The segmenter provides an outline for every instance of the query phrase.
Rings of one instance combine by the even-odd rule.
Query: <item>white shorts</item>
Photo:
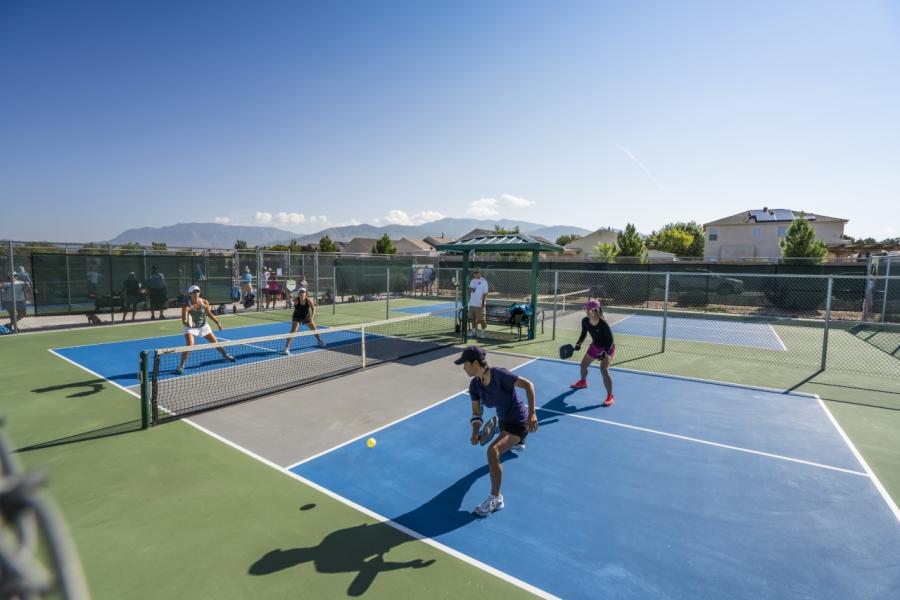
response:
[[[183,330],[184,334],[191,334],[195,337],[204,337],[212,333],[212,329],[208,323],[203,326],[199,328],[197,327],[184,327]]]

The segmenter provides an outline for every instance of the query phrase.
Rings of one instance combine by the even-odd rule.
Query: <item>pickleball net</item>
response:
[[[277,393],[285,390],[453,345],[459,342],[459,334],[455,332],[453,311],[438,311],[431,313],[362,324],[236,340],[226,340],[213,344],[199,341],[194,345],[148,351],[142,365],[142,397],[147,407],[145,419],[156,424],[195,413]],[[186,354],[183,372],[179,372],[182,356]],[[233,357],[233,361],[223,355],[222,351]]]

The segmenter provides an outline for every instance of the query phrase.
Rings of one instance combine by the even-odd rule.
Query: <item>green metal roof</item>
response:
[[[510,234],[508,235],[494,235],[475,237],[435,246],[438,251],[453,253],[459,253],[472,251],[485,252],[521,252],[532,251],[562,253],[565,248],[540,237],[521,234]]]

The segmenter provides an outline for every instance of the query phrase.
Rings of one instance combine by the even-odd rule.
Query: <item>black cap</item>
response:
[[[460,357],[454,361],[454,364],[460,365],[468,361],[484,361],[486,354],[484,349],[478,346],[473,345],[464,349]]]

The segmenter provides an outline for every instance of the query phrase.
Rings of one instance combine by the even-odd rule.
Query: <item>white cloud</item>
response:
[[[386,216],[379,219],[375,219],[376,223],[383,222],[390,224],[401,225],[417,225],[445,218],[441,212],[427,210],[410,215],[404,211],[395,209],[388,212]]]
[[[522,198],[506,194],[501,196],[500,201],[501,204],[507,207],[514,208],[522,208],[534,205],[536,202]]]
[[[534,201],[529,200],[519,197],[505,194],[497,198],[482,198],[470,203],[466,210],[466,216],[474,218],[483,219],[490,218],[498,215],[502,209],[514,209],[523,208],[534,205]]]
[[[232,220],[228,217],[215,217],[213,220],[214,223],[221,224],[229,224]]]
[[[264,224],[271,222],[273,218],[271,213],[265,212],[257,212],[255,215],[255,222]]]
[[[482,198],[469,204],[465,214],[470,217],[478,219],[482,219],[492,217],[500,213],[497,207],[497,198]]]
[[[285,212],[280,212],[275,216],[279,223],[288,224],[301,224],[306,222],[306,217],[301,213],[293,212],[289,213]]]

